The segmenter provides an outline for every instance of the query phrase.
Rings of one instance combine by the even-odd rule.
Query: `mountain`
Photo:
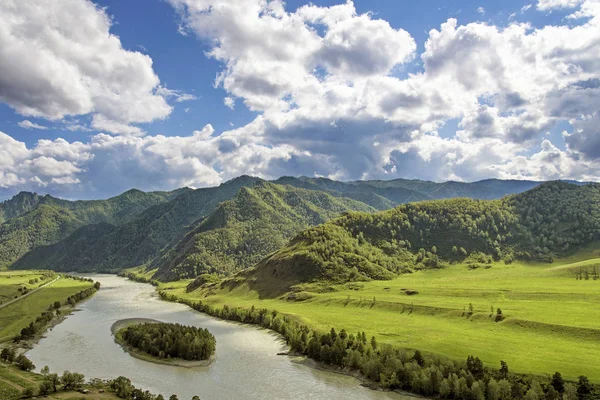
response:
[[[283,177],[270,183],[258,178],[242,176],[215,187],[184,191],[170,200],[148,208],[129,220],[117,221],[104,220],[88,222],[103,225],[82,228],[83,224],[76,223],[67,230],[72,234],[59,243],[47,241],[28,247],[34,249],[14,263],[14,268],[48,268],[60,270],[99,271],[116,271],[141,265],[160,269],[156,276],[162,279],[188,277],[207,272],[227,274],[252,264],[285,243],[298,232],[312,225],[319,224],[345,210],[387,210],[405,202],[435,199],[441,197],[499,198],[505,195],[526,190],[540,183],[531,181],[513,181],[491,180],[469,183],[451,182],[439,183],[415,180],[369,181],[340,182],[323,178]],[[313,202],[303,197],[309,191],[326,197],[332,205],[335,198],[347,208],[331,213],[326,206],[316,212],[322,218],[312,221],[291,216],[290,210],[302,214],[303,201],[296,204],[281,198],[282,194],[277,188],[286,186],[285,197],[291,193],[309,203]],[[263,199],[258,205],[246,206],[239,197],[231,203],[220,204],[233,199],[242,188],[252,188],[257,191],[245,191],[246,199]],[[253,243],[255,230],[269,233],[269,243]],[[267,194],[278,201],[271,203],[265,200]],[[311,204],[318,209],[319,205]]]
[[[326,192],[302,189],[259,181],[250,187],[243,187],[231,200],[221,203],[208,217],[204,219],[179,242],[164,253],[162,257],[152,264],[150,268],[159,267],[155,277],[164,280],[192,278],[205,273],[229,274],[254,265],[268,254],[283,246],[295,235],[304,229],[324,222],[349,210],[369,212],[376,211],[371,207],[358,201],[332,196]]]
[[[145,209],[154,205],[166,202],[189,190],[180,189],[173,192],[155,192],[147,193],[137,190],[130,190],[118,196],[105,200],[81,201],[71,201],[55,198],[51,196],[42,196],[32,193],[23,192],[2,204],[3,215],[7,220],[0,225],[0,267],[7,266],[31,250],[40,246],[53,244],[65,238],[78,228],[89,224],[102,223],[120,224],[131,220]]]
[[[296,284],[315,281],[342,282],[376,279],[390,279],[399,274],[427,268],[439,268],[451,261],[462,261],[470,263],[476,268],[494,259],[503,259],[508,263],[517,258],[551,261],[557,255],[562,255],[581,246],[600,239],[600,184],[580,186],[564,182],[548,182],[521,194],[508,196],[500,200],[451,199],[419,202],[402,205],[394,209],[372,214],[351,212],[321,225],[301,232],[285,246],[263,260],[256,266],[237,275],[236,279],[245,279],[250,286],[266,295],[274,295],[287,291]]]
[[[398,179],[387,181],[376,180],[372,181],[362,181],[340,182],[325,178],[291,177],[281,177],[273,183],[284,184],[315,190],[325,190],[334,195],[346,197],[363,202],[379,210],[385,210],[405,203],[426,200],[465,197],[476,199],[498,199],[511,194],[520,193],[533,188],[541,183],[536,181],[503,180],[491,179],[469,183],[449,181],[440,183],[418,180]]]
[[[32,210],[39,204],[42,197],[35,193],[25,192],[21,192],[12,198],[1,203],[0,204],[0,224],[1,224],[10,219]]]
[[[131,220],[119,225],[90,227],[76,231],[62,243],[36,249],[15,263],[12,268],[20,269],[41,268],[68,271],[108,271],[113,272],[150,262],[168,245],[173,245],[183,238],[193,224],[202,220],[214,211],[220,203],[234,197],[242,187],[251,186],[261,179],[242,175],[217,187],[188,190],[168,202],[150,207]],[[75,242],[86,246],[74,246]]]

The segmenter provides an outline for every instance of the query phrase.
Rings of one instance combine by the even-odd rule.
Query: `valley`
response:
[[[241,280],[232,290],[226,282],[188,292],[186,288],[190,281],[160,283],[159,290],[190,301],[200,300],[212,306],[268,308],[288,315],[322,332],[328,332],[332,327],[354,333],[364,330],[368,337],[375,336],[378,342],[402,348],[416,349],[456,360],[464,360],[470,355],[478,356],[489,368],[499,369],[501,360],[507,362],[511,371],[546,376],[558,371],[571,381],[583,374],[600,383],[600,365],[595,361],[599,359],[600,319],[600,280],[576,280],[576,273],[582,268],[592,269],[600,264],[599,251],[592,247],[575,256],[549,264],[535,263],[493,263],[477,269],[469,269],[468,264],[456,265],[440,270],[420,271],[387,281],[376,281],[334,285],[306,285],[296,300],[288,297],[264,298]],[[494,322],[498,308],[502,311],[503,321]]]
[[[197,395],[199,385],[183,383],[203,381],[202,393],[212,398],[223,398],[216,381],[245,373],[232,361],[250,354],[266,372],[277,369],[286,385],[274,387],[267,377],[231,387],[231,398],[241,398],[242,387],[253,387],[252,399],[276,393],[278,398],[296,398],[296,389],[341,375],[338,383],[311,390],[318,398],[394,396],[391,392],[360,390],[356,376],[371,388],[414,393],[428,397],[505,399],[552,397],[557,374],[569,383],[557,393],[566,394],[600,382],[599,357],[600,321],[600,185],[559,182],[486,181],[469,184],[398,181],[337,182],[323,179],[283,178],[273,182],[243,176],[213,188],[150,193],[131,191],[110,200],[77,204],[21,194],[2,205],[6,221],[1,224],[0,259],[13,260],[0,275],[0,337],[7,348],[13,338],[38,367],[48,364],[52,370],[75,370],[93,378],[113,379],[120,375],[130,378],[133,384],[155,393]],[[185,341],[162,340],[157,330],[155,339],[132,333],[135,345],[145,350],[130,354],[115,343],[111,326],[119,321],[140,319],[179,323],[211,330],[219,344],[198,361]],[[181,377],[176,385],[159,377],[166,373],[165,367]],[[160,352],[159,345],[185,357],[184,362]],[[118,273],[142,284],[98,272]],[[15,246],[21,236],[29,238],[26,247]],[[494,398],[496,390],[513,393]],[[204,339],[196,339],[196,351]]]

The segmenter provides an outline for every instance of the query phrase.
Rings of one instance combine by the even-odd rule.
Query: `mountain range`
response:
[[[454,182],[439,183],[415,180],[365,181],[342,182],[323,178],[283,177],[273,181],[247,176],[241,176],[216,187],[197,189],[184,188],[169,192],[144,192],[131,190],[108,200],[71,201],[24,192],[0,204],[0,266],[18,269],[39,268],[64,271],[115,272],[131,267],[142,266],[156,270],[155,278],[166,280],[191,278],[208,272],[224,276],[250,267],[287,244],[289,240],[305,230],[348,212],[360,212],[370,215],[376,211],[388,210],[409,202],[464,197],[488,200],[526,191],[537,186],[541,182],[493,179],[470,183]]]

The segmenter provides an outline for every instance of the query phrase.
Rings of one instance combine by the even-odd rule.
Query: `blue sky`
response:
[[[341,180],[410,178],[469,181],[486,178],[595,180],[600,176],[597,120],[600,95],[600,7],[597,0],[467,1],[315,1],[309,4],[303,1],[129,0],[58,0],[52,3],[55,13],[43,13],[43,0],[12,1],[0,6],[0,22],[9,27],[0,37],[5,50],[0,66],[0,152],[0,199],[24,189],[72,198],[107,197],[133,187],[152,190],[215,185],[243,173],[272,178],[282,175],[326,176]]]

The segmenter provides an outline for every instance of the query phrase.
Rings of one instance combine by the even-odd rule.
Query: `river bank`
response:
[[[208,367],[214,360],[214,354],[207,360],[196,360],[190,361],[178,358],[168,359],[163,359],[149,355],[129,345],[122,339],[118,333],[129,326],[144,323],[161,323],[162,321],[146,318],[130,318],[117,321],[111,326],[111,333],[113,334],[115,342],[121,346],[127,353],[133,357],[149,362],[166,365],[187,368]]]
[[[189,399],[196,395],[213,400],[261,400],[267,398],[276,398],[280,400],[295,400],[306,397],[308,390],[313,400],[328,400],[334,398],[343,398],[347,400],[405,400],[410,398],[391,392],[378,392],[361,386],[355,378],[299,364],[276,354],[289,350],[279,335],[258,326],[229,322],[194,311],[182,304],[161,301],[157,293],[152,286],[131,281],[112,275],[89,275],[102,283],[102,290],[79,306],[79,310],[49,332],[26,356],[39,368],[48,365],[51,371],[71,370],[84,374],[86,378],[113,379],[117,376],[127,376],[135,386],[167,398],[175,394],[181,399]],[[144,361],[131,356],[115,342],[110,327],[117,321],[131,318],[143,318],[190,326],[206,328],[213,334],[218,344],[213,363],[208,367],[180,368]]]
[[[82,301],[94,295],[99,289],[99,285],[93,283],[91,287],[82,290],[60,301],[48,299],[48,308],[39,315],[26,327],[21,330],[20,334],[13,336],[5,337],[0,343],[0,348],[11,347],[15,348],[19,355],[31,349],[44,338],[47,333],[67,319],[68,316],[77,311],[77,305]],[[22,301],[26,302],[30,299],[23,299]],[[54,305],[60,303],[59,308]],[[73,279],[67,277],[64,279]]]
[[[239,319],[239,315],[234,311],[237,309],[229,309],[225,304],[222,310],[208,306],[203,306],[201,300],[195,303],[190,300],[160,291],[160,286],[158,286],[158,292],[162,300],[183,304],[197,311],[204,313],[213,317],[244,324],[258,326],[264,328],[277,335],[290,349],[286,352],[279,352],[278,355],[282,355],[291,356],[292,361],[309,367],[317,370],[330,372],[354,378],[360,382],[360,386],[376,391],[397,393],[403,396],[418,398],[426,398],[418,394],[407,392],[403,390],[388,387],[367,377],[359,369],[344,368],[326,364],[297,351],[293,350],[290,345],[290,338],[285,335],[286,330],[285,325],[277,325],[282,328],[282,332],[275,329],[268,323],[266,327],[263,323],[253,321],[249,318],[245,318]],[[292,318],[283,314],[278,314],[283,316],[284,320],[283,324],[288,323],[293,326],[298,324],[296,318]],[[265,309],[263,311],[267,314],[272,314],[275,316],[279,312]],[[135,281],[135,274],[127,278]],[[234,312],[230,315],[220,311]],[[297,361],[303,358],[301,362]],[[294,356],[297,360],[293,360]]]

